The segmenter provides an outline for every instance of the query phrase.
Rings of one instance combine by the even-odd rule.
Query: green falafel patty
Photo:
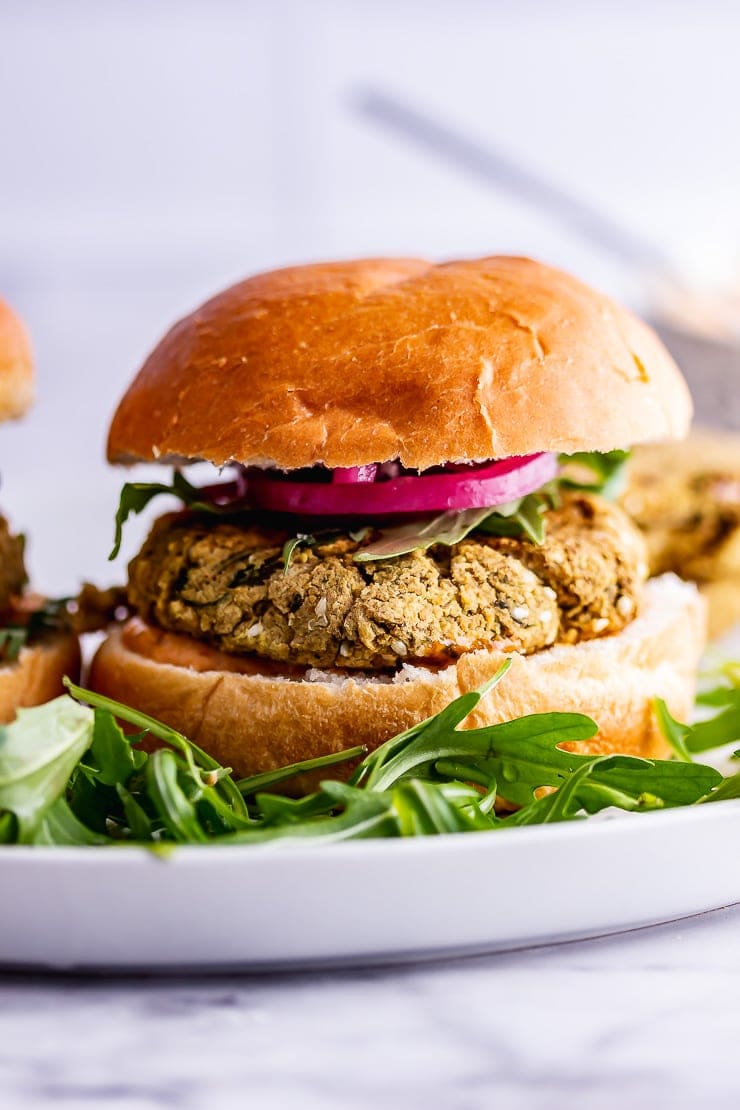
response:
[[[345,669],[388,669],[404,662],[446,663],[467,651],[494,646],[529,654],[559,641],[574,642],[618,632],[636,616],[647,571],[644,542],[621,509],[594,495],[567,495],[560,506],[546,513],[545,541],[540,546],[525,538],[497,537],[475,532],[453,546],[438,545],[390,559],[359,563],[354,557],[373,536],[357,541],[344,534],[296,551],[286,570],[281,552],[288,533],[192,513],[171,514],[157,521],[143,547],[129,566],[129,604],[145,619],[168,631],[184,633],[236,655],[253,655],[286,664]]]

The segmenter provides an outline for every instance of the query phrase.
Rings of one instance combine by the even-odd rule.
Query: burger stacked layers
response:
[[[601,494],[630,444],[684,435],[690,419],[690,400],[681,376],[653,333],[613,303],[560,272],[525,259],[493,258],[435,266],[419,260],[378,260],[301,267],[258,276],[225,291],[174,327],[152,354],[119,406],[108,438],[110,461],[210,462],[223,471],[220,481],[197,489],[178,472],[172,486],[125,486],[118,523],[169,488],[183,505],[159,520],[129,568],[128,603],[135,617],[112,632],[93,663],[92,684],[182,730],[242,775],[360,743],[373,747],[491,677],[506,657],[515,660],[506,680],[482,701],[470,725],[551,709],[589,712],[601,726],[592,748],[664,755],[650,705],[663,696],[679,717],[688,710],[702,637],[702,609],[695,590],[670,576],[648,582],[645,542],[625,514]]]

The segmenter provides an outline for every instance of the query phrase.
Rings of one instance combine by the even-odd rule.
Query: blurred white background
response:
[[[438,257],[509,251],[531,253],[575,271],[640,308],[646,295],[641,278],[527,206],[383,132],[356,112],[357,89],[375,85],[515,157],[552,183],[566,187],[666,248],[684,269],[709,280],[735,271],[740,247],[740,4],[731,0],[613,0],[497,0],[333,0],[254,2],[231,0],[0,0],[0,293],[18,309],[31,329],[38,358],[39,403],[24,423],[0,429],[2,505],[18,528],[32,532],[30,560],[37,584],[53,593],[71,591],[82,576],[111,581],[124,572],[105,563],[118,488],[124,476],[104,464],[104,438],[113,406],[146,352],[169,324],[215,290],[256,269],[324,257],[409,252]],[[125,550],[130,553],[142,529],[133,526]]]

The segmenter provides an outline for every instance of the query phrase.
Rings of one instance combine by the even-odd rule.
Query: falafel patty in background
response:
[[[740,621],[740,436],[712,429],[700,428],[693,431],[684,443],[643,444],[633,451],[627,469],[627,486],[619,502],[639,526],[646,540],[651,574],[675,573],[685,579],[697,582],[708,603],[710,637],[718,636]]]

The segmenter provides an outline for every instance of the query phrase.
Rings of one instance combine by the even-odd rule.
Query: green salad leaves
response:
[[[559,457],[561,472],[559,480],[561,488],[596,493],[613,501],[620,496],[626,486],[626,468],[631,452],[623,450],[613,450],[606,452],[579,452],[568,455],[562,453]]]
[[[239,780],[188,739],[171,728],[131,708],[67,683],[70,693],[38,708],[21,710],[13,723],[0,728],[0,842],[7,844],[86,845],[144,844],[162,852],[175,844],[246,843],[281,846],[307,841],[330,843],[357,838],[415,836],[515,828],[525,825],[584,819],[606,809],[641,811],[699,804],[740,797],[740,772],[726,776],[694,758],[692,753],[740,740],[740,688],[735,671],[723,669],[715,683],[700,695],[705,718],[691,727],[674,721],[663,702],[656,702],[657,717],[676,753],[675,760],[649,760],[619,755],[590,755],[578,751],[579,744],[593,737],[598,728],[589,717],[572,713],[542,713],[483,728],[460,728],[476,705],[507,672],[507,662],[484,688],[462,695],[438,713],[368,753],[358,746]],[[318,787],[296,798],[273,792],[274,788],[310,771]],[[332,779],[332,768],[350,761],[355,765],[347,782]],[[153,737],[161,746],[142,744]]]
[[[460,542],[473,531],[500,536],[525,536],[537,545],[543,542],[545,533],[544,512],[556,503],[557,496],[556,489],[548,489],[533,493],[507,504],[497,506],[494,510],[489,508],[452,511],[396,526],[384,527],[379,531],[379,537],[356,553],[354,559],[360,563],[391,558],[417,550],[425,550],[437,544],[452,546]]]

